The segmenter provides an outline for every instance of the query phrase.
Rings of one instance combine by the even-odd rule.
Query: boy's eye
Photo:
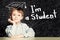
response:
[[[15,14],[12,15],[15,16]]]
[[[19,14],[18,16],[20,16]]]

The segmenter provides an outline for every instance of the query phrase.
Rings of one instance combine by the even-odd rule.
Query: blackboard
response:
[[[7,25],[9,25],[8,20],[9,12],[7,7],[6,9],[6,5],[10,4],[8,3],[17,2],[26,2],[26,6],[27,8],[25,10],[25,19],[22,21],[25,22],[27,24],[29,24],[27,25],[33,28],[35,32],[35,36],[38,37],[56,37],[60,36],[60,0],[0,0],[0,36],[2,37],[6,36],[5,30]],[[41,15],[42,17],[45,13],[46,18],[41,18]],[[36,15],[37,15],[37,16],[36,17]],[[49,16],[46,16],[47,15]]]

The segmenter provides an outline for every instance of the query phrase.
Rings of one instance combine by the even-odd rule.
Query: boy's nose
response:
[[[15,16],[15,18],[18,18],[18,16]]]

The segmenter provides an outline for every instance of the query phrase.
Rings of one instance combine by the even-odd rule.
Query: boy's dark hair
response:
[[[22,16],[24,16],[24,10],[20,7],[12,7],[9,12],[10,12],[10,16],[11,16],[13,11],[15,10],[20,11],[22,11]]]

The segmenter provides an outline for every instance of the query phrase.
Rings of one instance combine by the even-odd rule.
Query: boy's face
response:
[[[12,15],[12,20],[15,22],[21,22],[22,18],[23,20],[22,12],[20,12],[17,10],[13,10]]]

